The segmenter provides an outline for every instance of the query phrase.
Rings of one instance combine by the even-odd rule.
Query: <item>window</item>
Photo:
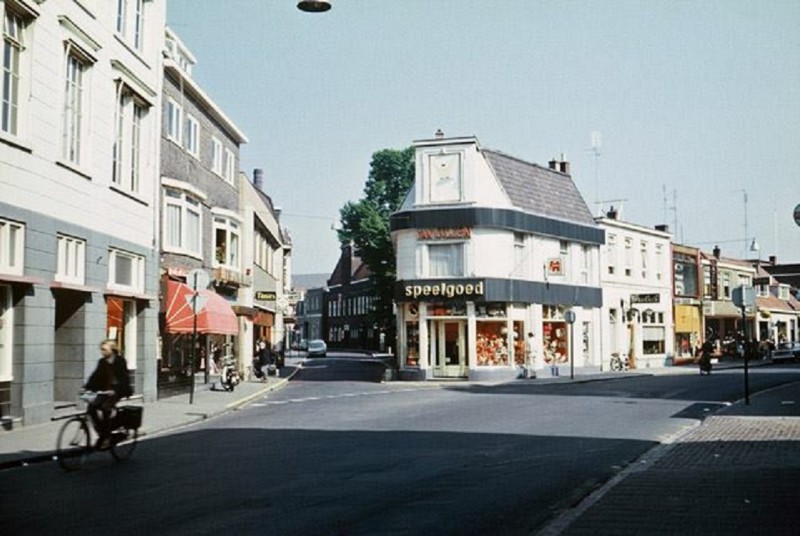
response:
[[[655,244],[655,260],[656,280],[662,280],[663,276],[663,244]]]
[[[196,157],[199,157],[199,126],[198,122],[194,117],[187,113],[185,127],[183,143],[184,141],[184,146],[188,153]]]
[[[220,141],[216,138],[212,138],[212,170],[218,175],[222,176],[223,170],[223,161],[222,145]]]
[[[140,292],[144,292],[144,257],[115,249],[110,249],[109,274],[109,286],[119,288]]]
[[[137,50],[141,50],[143,46],[144,13],[144,0],[134,0],[134,17],[133,40],[133,45]]]
[[[215,264],[219,266],[224,266],[235,270],[239,270],[239,224],[231,219],[217,216],[214,217],[215,249]]]
[[[709,298],[716,299],[716,296],[712,295],[713,290],[711,268],[710,266],[703,266],[703,298]]]
[[[165,198],[163,234],[164,248],[177,252],[202,257],[202,245],[201,205],[200,201],[181,191],[170,189],[165,189]]]
[[[782,300],[789,300],[790,298],[790,289],[789,285],[781,284],[778,289],[778,298]]]
[[[767,284],[760,284],[756,286],[757,290],[758,296],[763,297],[768,297],[770,293],[769,290],[769,285]]]
[[[18,119],[20,96],[20,57],[24,49],[23,32],[24,27],[22,18],[10,9],[6,2],[3,17],[3,45],[2,110],[0,117],[0,131],[13,135],[18,135]]]
[[[563,275],[568,275],[572,277],[572,269],[571,262],[569,258],[570,244],[568,241],[561,240],[559,243],[559,251],[561,259]]]
[[[124,39],[129,41],[135,49],[139,50],[143,49],[144,7],[145,0],[117,0],[116,7],[115,27],[116,33]]]
[[[23,264],[24,240],[25,228],[23,224],[8,220],[0,219],[0,272],[8,274],[23,275]]]
[[[522,233],[514,233],[513,240],[514,238],[514,262],[513,275],[524,278],[526,275],[526,252],[525,235]]]
[[[166,115],[167,137],[176,143],[181,144],[181,120],[183,111],[180,105],[174,100],[168,97],[166,108]]]
[[[590,284],[591,260],[591,248],[586,245],[581,245],[581,283],[586,284]]]
[[[235,171],[235,157],[232,151],[226,148],[225,151],[225,168],[224,177],[226,181],[232,184],[234,183]]]
[[[85,63],[74,55],[69,54],[66,61],[64,106],[63,111],[62,156],[66,161],[76,165],[81,165],[81,140],[82,120],[84,104],[83,87],[85,71],[87,67]]]
[[[726,271],[727,272],[722,272],[722,279],[723,297],[729,299],[731,296],[731,273]]]
[[[648,269],[648,254],[649,256],[648,246],[647,242],[642,241],[640,244],[641,268],[641,276],[643,279],[647,279]]]
[[[751,286],[751,279],[749,275],[739,274],[738,275],[738,282],[739,286]]]
[[[632,276],[633,260],[633,241],[629,238],[625,238],[625,276]]]
[[[665,327],[647,326],[643,326],[643,354],[647,355],[660,354],[665,353]]]
[[[447,244],[428,244],[428,276],[433,277],[455,277],[464,275],[464,243],[451,243]]]
[[[117,0],[116,19],[116,23],[115,28],[117,33],[124,36],[126,32],[127,2],[127,0]]]
[[[146,114],[146,108],[132,93],[123,89],[120,94],[116,112],[113,154],[112,183],[136,194],[139,190],[142,152],[142,123]]]
[[[85,248],[86,244],[84,240],[64,235],[58,235],[57,240],[58,244],[57,249],[57,267],[55,279],[59,281],[83,285],[85,280]]]
[[[616,235],[608,235],[607,247],[608,261],[608,273],[612,276],[615,272],[616,266]]]

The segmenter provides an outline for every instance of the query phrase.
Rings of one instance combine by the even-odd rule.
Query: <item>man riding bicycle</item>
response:
[[[121,399],[131,396],[132,390],[126,361],[119,352],[115,341],[110,339],[102,342],[100,346],[101,357],[95,369],[84,386],[84,389],[96,392],[98,396],[89,404],[89,413],[99,436],[97,444],[97,448],[101,450],[109,448],[111,443],[112,420],[116,404]]]

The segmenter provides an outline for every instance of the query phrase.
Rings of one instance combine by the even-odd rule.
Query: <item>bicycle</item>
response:
[[[616,352],[612,354],[610,362],[610,366],[611,370],[616,372],[629,370],[629,360],[627,356],[623,358]]]
[[[63,417],[68,419],[62,426],[59,432],[57,442],[57,459],[60,466],[64,471],[74,471],[81,467],[90,453],[97,449],[93,446],[89,423],[92,422],[88,406],[97,398],[97,393],[91,392],[85,392],[80,395],[77,407],[85,405],[85,412]],[[141,425],[142,420],[143,408],[138,406],[122,406],[117,408],[117,412],[111,419],[111,444],[108,450],[115,460],[122,461],[130,458],[136,448],[138,437],[138,429]],[[95,428],[95,433],[99,434]]]

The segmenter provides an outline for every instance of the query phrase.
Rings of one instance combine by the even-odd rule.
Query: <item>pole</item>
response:
[[[193,276],[193,296],[192,300],[193,320],[193,327],[191,349],[191,360],[189,369],[190,371],[190,404],[193,404],[195,388],[195,371],[194,367],[196,356],[197,330],[197,311],[196,307],[197,295],[197,275],[196,272]]]
[[[742,313],[742,317],[744,337],[743,345],[744,355],[744,380],[745,402],[746,406],[750,404],[749,380],[748,357],[748,353],[747,349],[748,345],[748,339],[746,317],[746,308],[743,303],[741,309]]]
[[[571,322],[570,325],[570,379],[574,381],[574,322]]]

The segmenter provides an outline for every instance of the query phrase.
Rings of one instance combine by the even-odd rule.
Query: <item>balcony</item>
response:
[[[220,285],[242,287],[247,287],[252,286],[252,277],[243,275],[238,271],[232,270],[228,268],[218,267],[213,270],[213,278],[216,284]]]

